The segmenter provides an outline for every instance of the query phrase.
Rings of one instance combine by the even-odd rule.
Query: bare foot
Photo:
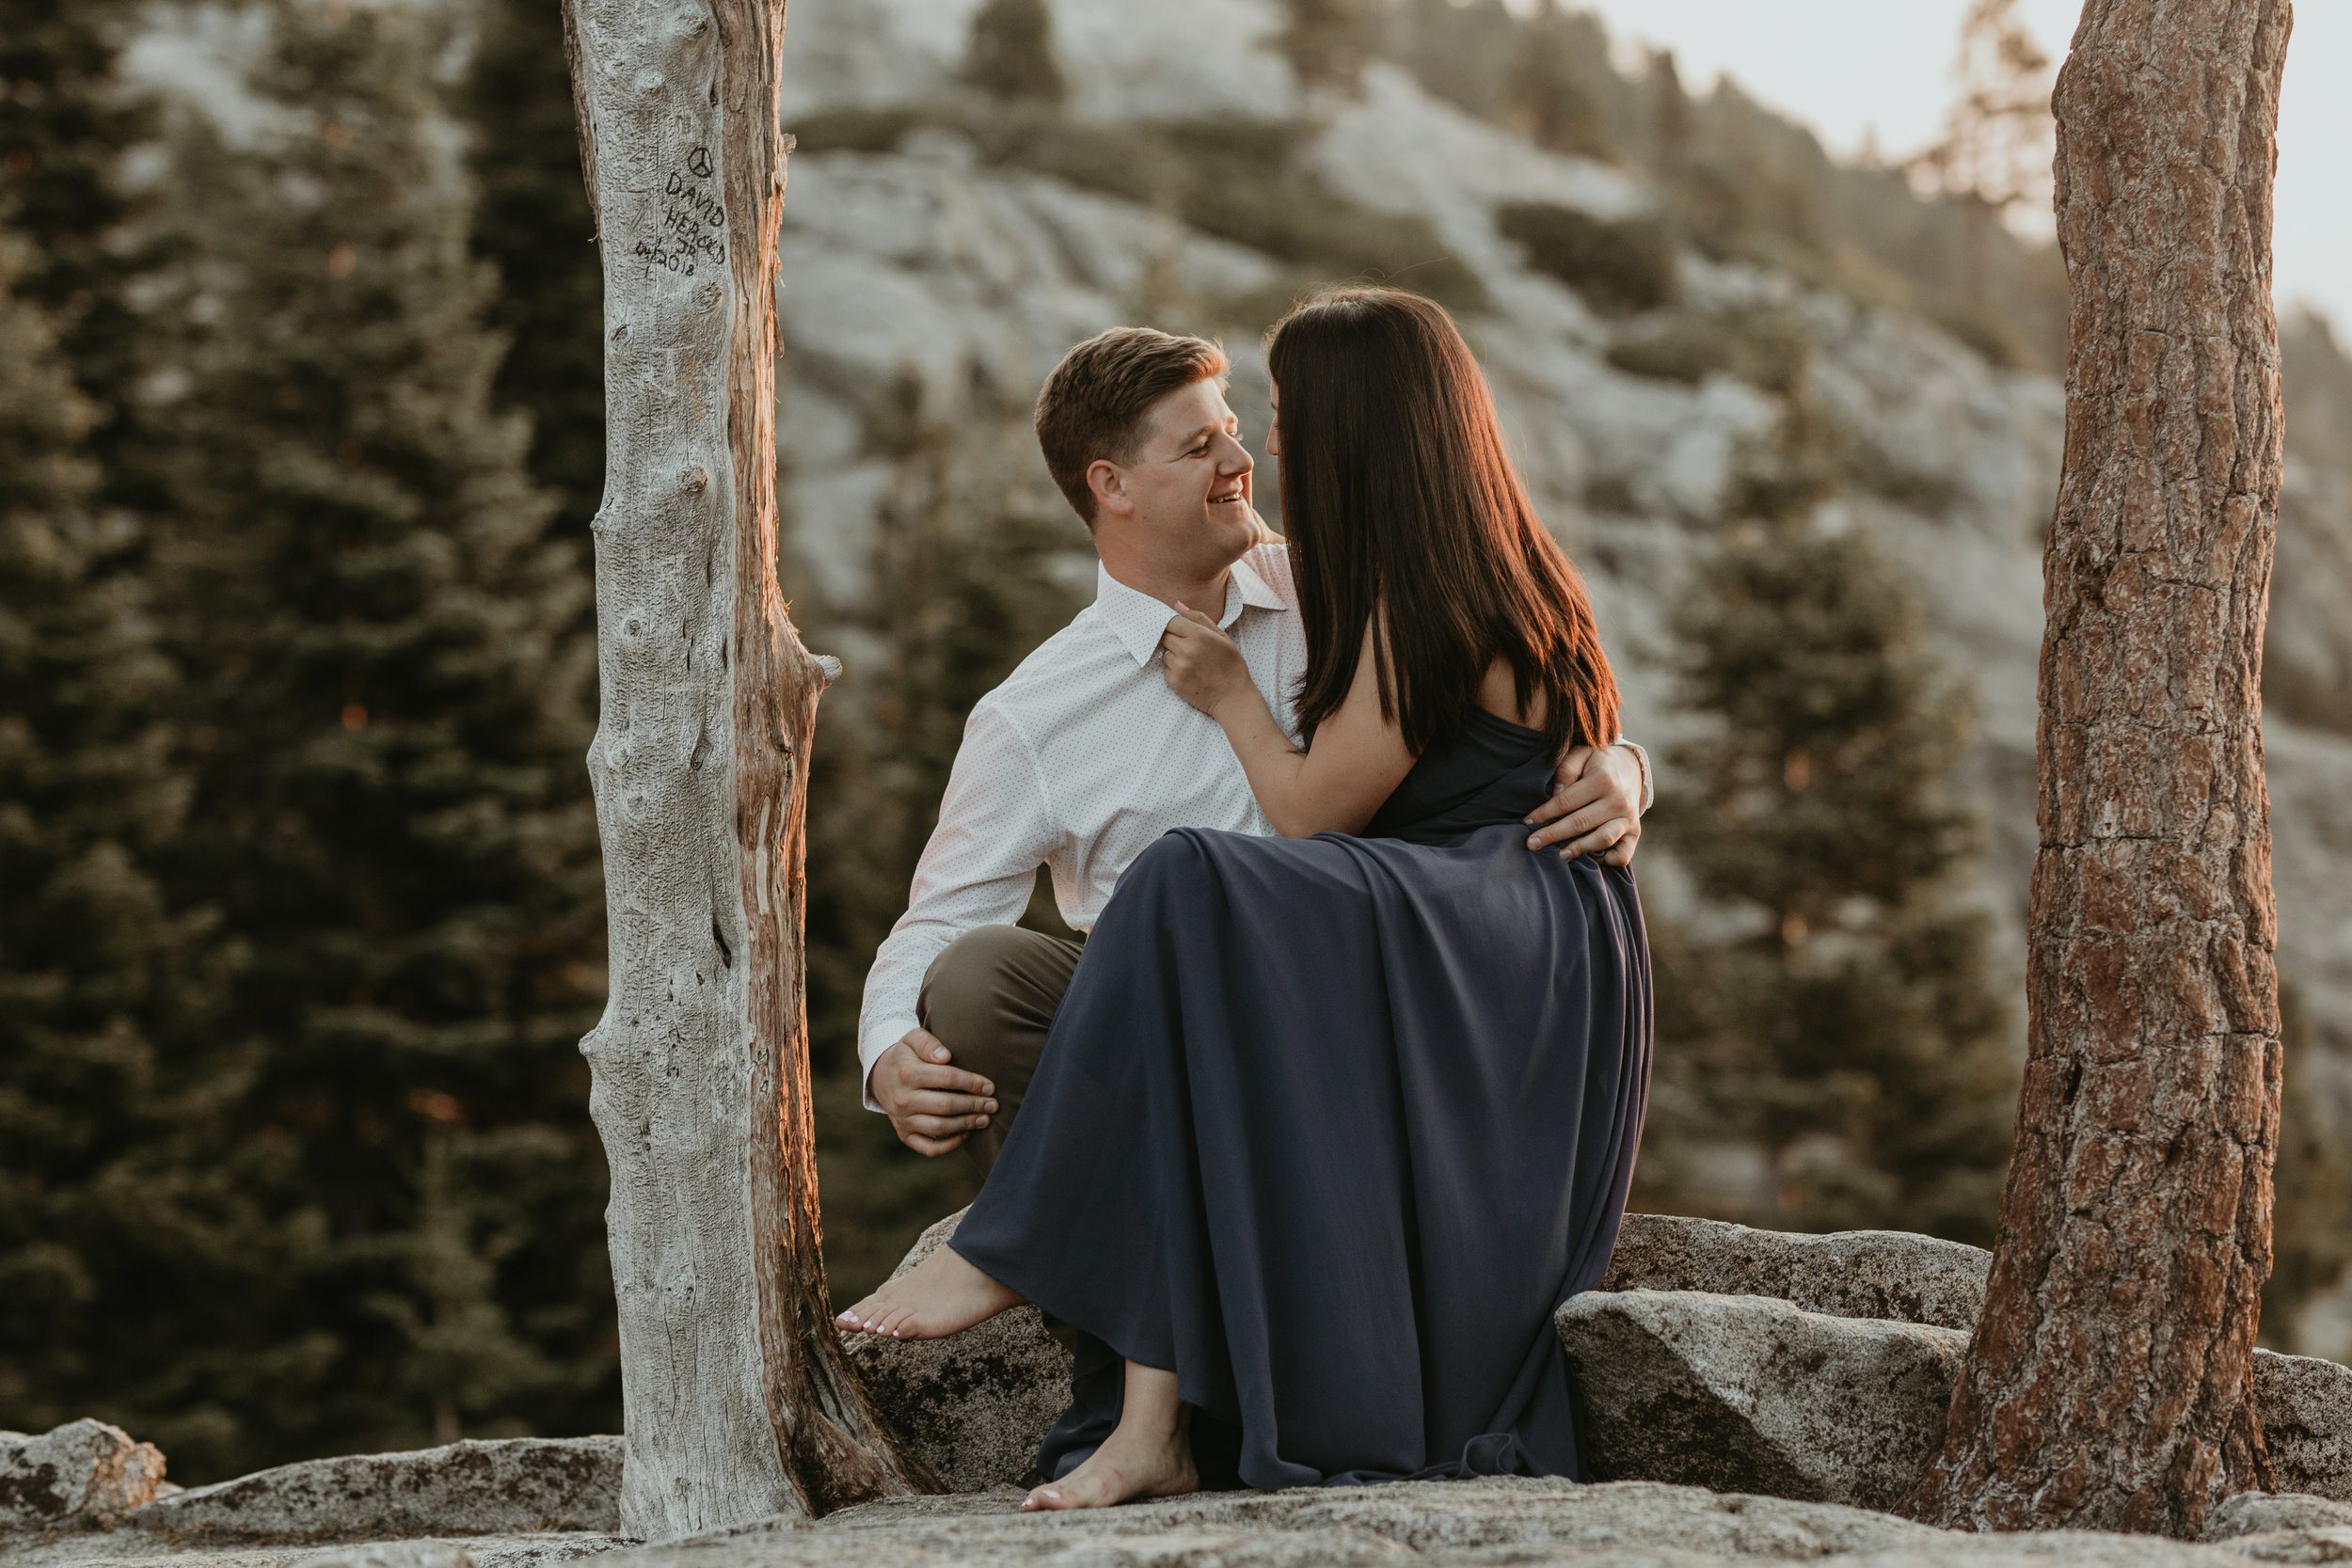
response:
[[[1067,1477],[1034,1489],[1021,1506],[1023,1512],[1107,1507],[1133,1499],[1177,1496],[1199,1491],[1200,1482],[1189,1442],[1189,1408],[1177,1404],[1175,1374],[1128,1365],[1127,1400],[1120,1424],[1100,1448]]]
[[[844,1328],[897,1338],[930,1339],[959,1333],[1023,1302],[1023,1298],[961,1258],[950,1247],[943,1245],[908,1274],[886,1284],[839,1315],[837,1322]]]

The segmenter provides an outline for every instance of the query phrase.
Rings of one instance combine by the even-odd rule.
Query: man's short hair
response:
[[[1205,379],[1223,379],[1230,367],[1225,352],[1216,342],[1138,327],[1120,327],[1104,332],[1073,347],[1048,377],[1036,406],[1035,428],[1050,474],[1082,519],[1092,527],[1096,503],[1086,476],[1097,459],[1128,465],[1137,457],[1147,410],[1163,397]]]

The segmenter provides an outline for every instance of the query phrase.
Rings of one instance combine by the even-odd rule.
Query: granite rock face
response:
[[[116,1426],[85,1418],[39,1435],[0,1432],[0,1526],[36,1526],[71,1521],[105,1521],[147,1506],[164,1483],[166,1460],[154,1445],[136,1442]]]
[[[1556,1317],[1586,1443],[1585,1461],[1602,1477],[1703,1485],[1714,1490],[1891,1510],[1908,1491],[1942,1437],[1946,1410],[1967,1346],[1965,1334],[1931,1325],[1826,1316],[1770,1298],[1678,1291],[1590,1292],[1569,1300]]]
[[[2352,1527],[2352,1505],[2307,1494],[2248,1492],[2226,1497],[2210,1514],[2201,1540],[2209,1543],[2287,1530],[2345,1529]]]
[[[1981,1308],[1992,1255],[1983,1249],[1907,1232],[1869,1230],[1816,1235],[1775,1232],[1711,1220],[1670,1215],[1628,1213],[1602,1290],[1613,1291],[1665,1291],[1778,1298],[1810,1312],[1837,1317],[1884,1320],[1972,1331]]]
[[[2032,1537],[1991,1537],[1946,1531],[1851,1507],[1710,1493],[1694,1487],[1503,1478],[1261,1493],[1209,1494],[1076,1513],[1017,1514],[1017,1493],[898,1499],[845,1511],[818,1521],[787,1520],[644,1549],[614,1560],[611,1568],[1710,1568],[1723,1564],[1807,1564],[1819,1568],[2216,1568],[2247,1561],[2352,1561],[2352,1555],[2323,1534],[2292,1531],[2202,1546],[2137,1536],[2058,1531]]]
[[[142,1529],[216,1538],[355,1540],[375,1537],[495,1534],[549,1530],[616,1533],[624,1439],[609,1437],[465,1441],[432,1449],[306,1461],[181,1493],[143,1508],[131,1521]]]
[[[910,1450],[952,1492],[977,1492],[994,1486],[1025,1484],[1044,1433],[1069,1403],[1072,1354],[1048,1333],[1039,1308],[1025,1304],[961,1334],[934,1341],[894,1341],[858,1333],[845,1336],[849,1354],[876,1406],[893,1420]],[[904,1274],[946,1243],[963,1215],[961,1211],[928,1228],[892,1276]]]
[[[2253,1369],[2254,1395],[2279,1484],[2289,1490],[2352,1505],[2352,1369],[2330,1361],[2256,1351]]]
[[[2352,1561],[2352,1532],[2328,1528],[2269,1529],[2203,1545],[2088,1531],[2002,1537],[1944,1531],[1857,1509],[1638,1482],[1593,1483],[1512,1479],[1203,1495],[1075,1514],[1019,1514],[1016,1491],[894,1499],[811,1520],[790,1516],[613,1556],[612,1568],[1719,1568],[1731,1564],[1805,1564],[1815,1568],[2223,1568],[2234,1563]],[[624,1544],[583,1536],[494,1537],[358,1544],[333,1548],[242,1545],[158,1554],[159,1543],[134,1533],[89,1531],[23,1544],[0,1535],[0,1560],[12,1568],[548,1568]],[[2285,1516],[2277,1510],[2247,1513],[2249,1530]]]

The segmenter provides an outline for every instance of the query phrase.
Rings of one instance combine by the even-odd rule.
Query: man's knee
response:
[[[957,1065],[997,1081],[1001,1098],[1017,1097],[1031,1072],[1076,966],[1077,944],[1013,927],[987,927],[969,931],[950,944],[929,968],[917,1005],[918,1022],[947,1047]]]
[[[935,958],[926,973],[918,1003],[919,1022],[961,1059],[966,1049],[983,1049],[1003,1030],[1002,976],[1018,953],[1025,933],[1013,927],[983,927],[961,934]]]

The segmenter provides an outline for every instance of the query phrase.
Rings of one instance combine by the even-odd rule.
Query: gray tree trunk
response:
[[[2271,293],[2271,209],[2279,94],[2291,19],[2290,0],[2090,0],[2056,94],[2058,227],[2073,285],[2064,472],[2045,562],[2046,629],[2041,672],[2039,848],[2029,911],[2029,1054],[1989,1291],[1940,1453],[1910,1505],[1920,1518],[1976,1528],[2090,1528],[2197,1536],[2220,1497],[2272,1482],[2249,1383],[2263,1283],[2268,1272],[2280,1077],[2269,824],[2260,722],[2261,659],[2282,464],[2280,364]]]
[[[802,938],[806,768],[818,698],[837,668],[805,652],[776,589],[773,405],[775,237],[787,171],[776,102],[785,0],[565,0],[566,40],[605,278],[607,484],[595,530],[602,719],[589,755],[608,879],[611,1000],[582,1049],[593,1069],[592,1108],[612,1168],[609,1241],[618,1307],[628,1447],[621,1516],[629,1534],[659,1540],[785,1513],[817,1513],[886,1493],[930,1488],[874,1417],[836,1339],[822,1267],[806,1053]]]

